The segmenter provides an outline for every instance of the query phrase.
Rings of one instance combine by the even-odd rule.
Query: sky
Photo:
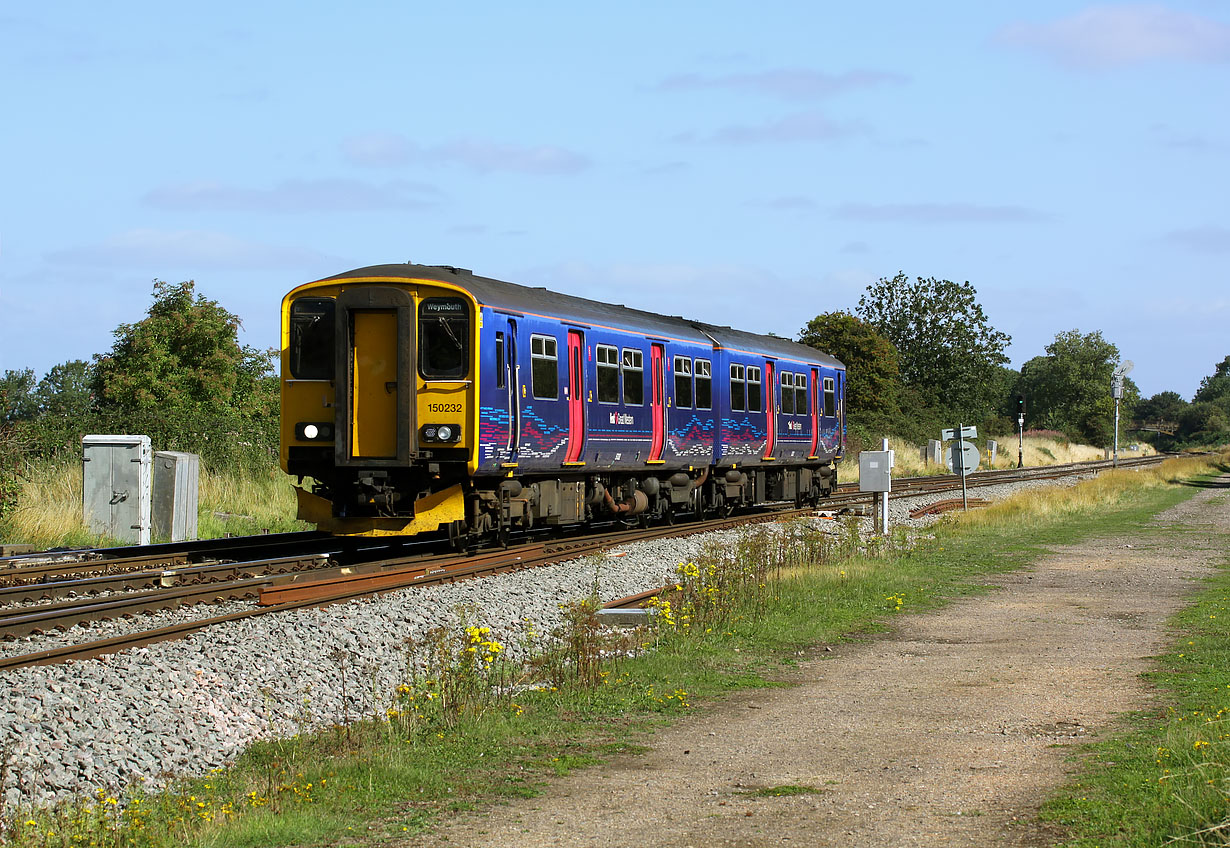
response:
[[[408,261],[465,267],[484,276],[791,338],[819,313],[855,310],[869,283],[898,274],[971,282],[992,326],[1013,337],[1007,352],[1014,367],[1042,354],[1060,331],[1099,332],[1136,366],[1131,375],[1145,397],[1168,389],[1189,398],[1230,349],[1230,2],[1112,3],[851,3],[724,0],[602,3],[244,2],[8,2],[0,16],[0,370],[30,368],[40,376],[57,363],[107,352],[116,326],[145,316],[155,280],[195,280],[198,291],[241,317],[245,345],[277,347],[280,298],[298,284],[365,265]]]

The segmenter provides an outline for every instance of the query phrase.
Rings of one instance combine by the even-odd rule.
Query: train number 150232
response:
[[[429,413],[458,413],[462,412],[462,404],[458,403],[430,403],[426,405]]]

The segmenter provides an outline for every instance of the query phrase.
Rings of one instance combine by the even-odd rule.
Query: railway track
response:
[[[225,622],[305,607],[325,605],[410,586],[457,581],[586,556],[634,541],[712,531],[801,514],[814,514],[814,510],[785,508],[739,517],[528,543],[508,550],[484,550],[468,556],[405,551],[414,545],[329,537],[323,534],[292,534],[186,545],[74,552],[76,571],[69,562],[38,562],[34,556],[5,558],[23,563],[0,563],[0,606],[0,635],[8,640],[91,622],[231,600],[255,602],[254,608],[111,637],[0,658],[0,670],[88,658],[189,634]],[[1030,479],[1048,479],[1109,469],[1110,461],[970,474],[966,479],[969,487]],[[961,488],[959,476],[894,479],[895,496],[935,493]],[[846,484],[823,506],[839,511],[870,503],[872,496]],[[189,563],[192,557],[206,560],[241,552],[244,541],[254,541],[255,550],[283,554],[235,562]],[[1120,466],[1153,464],[1162,460],[1161,456],[1121,461]]]

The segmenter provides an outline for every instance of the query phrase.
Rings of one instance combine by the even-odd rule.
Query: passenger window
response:
[[[692,387],[691,360],[686,357],[675,356],[673,361],[674,367],[675,404],[676,408],[692,408]]]
[[[623,374],[623,396],[624,404],[638,406],[643,405],[644,399],[643,359],[643,351],[638,349],[624,348],[622,352],[621,367]]]
[[[780,376],[781,390],[781,397],[780,412],[783,414],[794,414],[795,410],[794,395],[794,375],[789,372],[781,372]]]
[[[331,298],[299,298],[291,304],[289,322],[290,341],[289,348],[289,369],[294,378],[330,380],[334,378],[335,360],[335,300]]]
[[[708,410],[712,408],[711,381],[711,361],[702,359],[695,359],[695,408]]]
[[[506,384],[505,345],[505,337],[503,332],[495,332],[495,367],[496,371],[495,384],[496,388],[504,388]]]
[[[733,364],[730,367],[730,385],[731,407],[732,411],[744,411],[746,407],[746,389],[745,370],[743,365]]]
[[[824,415],[830,417],[836,415],[835,390],[835,383],[834,378],[828,377],[823,378],[824,398]]]
[[[468,373],[469,312],[465,301],[458,298],[429,298],[420,303],[419,318],[419,372],[426,379],[463,379]]]
[[[532,393],[535,399],[549,399],[554,400],[558,398],[558,368],[557,339],[549,336],[531,335],[531,362]]]
[[[795,374],[795,395],[796,413],[800,415],[806,415],[810,414],[810,407],[808,393],[808,378],[806,374]]]
[[[615,346],[601,345],[596,345],[597,382],[597,400],[602,403],[619,403],[619,369],[618,350]]]
[[[747,402],[748,411],[755,412],[760,412],[762,409],[762,395],[761,368],[757,366],[748,366],[746,370],[747,378]]]

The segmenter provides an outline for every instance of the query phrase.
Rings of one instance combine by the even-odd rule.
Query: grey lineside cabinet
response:
[[[148,436],[112,435],[88,435],[83,437],[83,520],[92,533],[110,536],[120,541],[143,545],[149,544],[151,535],[150,504],[151,442]]]
[[[152,512],[153,532],[156,539],[174,542],[197,539],[198,531],[197,523],[199,482],[199,458],[197,454],[169,451],[154,452],[152,491]]]

